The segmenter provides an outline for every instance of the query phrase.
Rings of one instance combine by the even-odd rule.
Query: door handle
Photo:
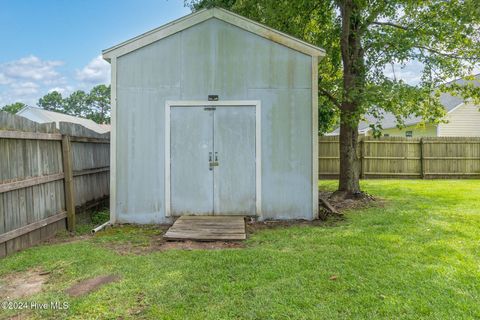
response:
[[[215,161],[213,161],[213,152],[209,152],[209,170],[213,170],[213,166],[214,167],[219,165],[218,160],[217,152],[215,152]]]
[[[209,152],[209,169],[212,170],[213,170],[213,167],[218,166],[219,166],[218,157],[218,152],[215,152],[215,160],[212,159],[212,152]]]

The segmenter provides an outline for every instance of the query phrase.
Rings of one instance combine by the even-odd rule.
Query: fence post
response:
[[[365,159],[365,151],[366,153],[365,146],[365,137],[360,137],[361,141],[360,139],[360,176],[361,179],[365,179],[365,173],[364,175],[365,169],[365,163],[364,165]]]
[[[425,179],[425,174],[424,157],[424,145],[423,138],[424,137],[420,138],[420,170],[421,178],[424,179]]]
[[[71,145],[70,136],[66,135],[62,135],[62,149],[63,161],[64,177],[65,200],[67,215],[67,227],[70,232],[74,232],[76,223],[75,210],[74,186],[73,183],[73,173],[72,152]]]

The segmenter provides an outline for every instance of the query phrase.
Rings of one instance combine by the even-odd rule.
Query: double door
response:
[[[171,212],[173,216],[188,215],[255,215],[256,175],[255,156],[255,106],[191,106],[185,107],[180,106],[170,108],[170,169],[171,181],[170,185],[171,205]]]

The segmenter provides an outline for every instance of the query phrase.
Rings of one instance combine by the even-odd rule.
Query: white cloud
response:
[[[39,87],[39,85],[33,82],[16,82],[11,85],[12,93],[17,96],[28,95],[30,95],[38,93]]]
[[[20,101],[31,105],[35,104],[41,96],[47,92],[48,88],[53,86],[62,87],[67,86],[67,78],[57,69],[64,64],[62,61],[54,60],[43,60],[35,55],[30,55],[19,59],[0,64],[0,106],[6,104]]]
[[[3,73],[0,73],[0,85],[6,85],[10,83],[11,81],[10,79],[6,77]]]
[[[70,94],[74,91],[74,88],[72,86],[68,86],[68,85],[64,87],[54,87],[48,90],[48,93],[55,91],[59,93],[64,97],[69,95]]]
[[[6,90],[0,91],[0,106],[16,102],[21,102],[25,103],[29,105],[35,105],[41,95],[41,87],[37,83],[29,81],[24,82],[13,82],[8,86],[6,86]]]
[[[402,65],[400,64],[389,65],[385,66],[384,71],[384,75],[392,79],[402,80],[411,85],[416,85],[420,83],[422,75],[424,69],[424,65],[418,61],[409,61]],[[480,65],[474,65],[472,69],[471,74],[480,74]],[[456,79],[456,77],[443,79],[446,81],[450,81]]]
[[[411,85],[416,85],[420,83],[423,69],[423,64],[417,61],[411,61],[403,65],[397,64],[385,66],[385,72],[384,72],[386,76],[393,79],[402,80]]]
[[[103,60],[102,56],[100,55],[90,61],[85,67],[80,70],[78,70],[76,75],[77,79],[85,83],[90,84],[106,84],[110,83],[110,64]]]
[[[61,77],[56,68],[64,64],[62,61],[49,60],[43,60],[33,55],[29,56],[5,63],[0,65],[0,78],[11,82],[17,80],[40,81],[50,81],[55,80]]]

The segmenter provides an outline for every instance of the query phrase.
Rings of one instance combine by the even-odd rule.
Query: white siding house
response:
[[[382,136],[411,137],[440,137],[444,136],[449,137],[480,137],[480,106],[464,100],[460,97],[452,95],[444,92],[440,97],[440,101],[445,108],[446,114],[445,119],[446,123],[435,124],[429,123],[423,123],[421,117],[409,117],[404,120],[405,127],[401,128],[397,128],[397,118],[391,113],[383,113],[380,120],[371,115],[367,114],[364,120],[359,123],[359,134],[367,136],[372,135],[372,130],[371,125],[380,125],[382,129]],[[476,86],[480,86],[480,75],[476,75],[476,80],[472,82]],[[468,81],[461,79],[455,81],[456,84],[465,85]],[[337,129],[326,135],[339,135],[339,129]]]
[[[437,128],[437,136],[447,136],[480,137],[480,106],[469,103],[461,103],[456,107],[449,112],[445,119],[449,122],[439,124]]]

